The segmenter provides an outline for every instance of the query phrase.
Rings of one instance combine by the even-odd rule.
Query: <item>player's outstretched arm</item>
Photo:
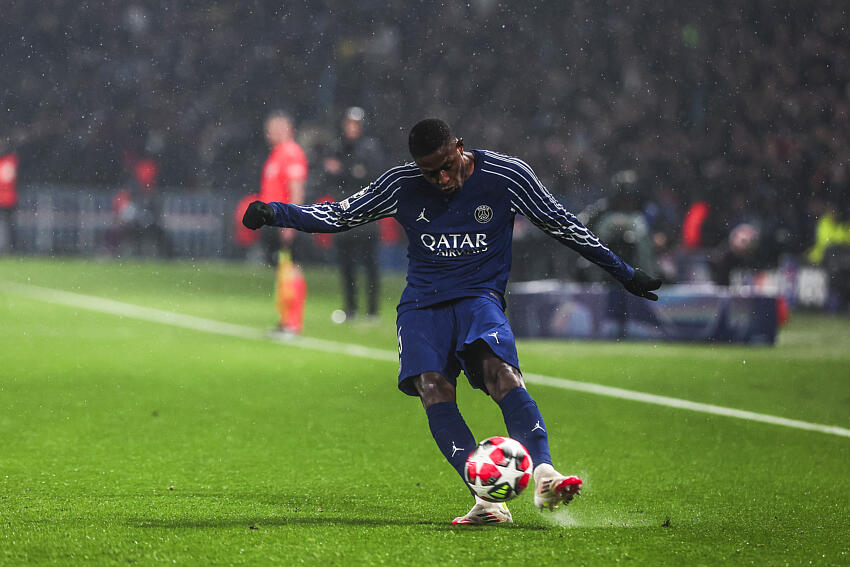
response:
[[[257,200],[250,203],[246,209],[242,221],[243,225],[250,229],[255,230],[260,228],[265,225],[273,223],[274,218],[274,211],[271,206],[261,201]]]
[[[401,186],[385,184],[381,186],[370,185],[354,195],[340,202],[317,203],[309,205],[299,205],[288,203],[255,201],[249,204],[243,216],[243,223],[247,228],[255,230],[267,225],[283,228],[290,228],[309,233],[331,233],[340,232],[393,215],[397,208],[397,200],[395,196]]]
[[[658,300],[658,296],[653,291],[661,288],[661,280],[648,275],[639,268],[634,268],[634,277],[630,280],[623,283],[625,289],[636,296],[656,301]]]

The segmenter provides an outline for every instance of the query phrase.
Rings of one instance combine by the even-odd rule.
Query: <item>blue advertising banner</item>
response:
[[[694,285],[666,286],[657,303],[631,296],[621,288],[599,284],[585,285],[545,281],[514,284],[508,295],[508,314],[516,337],[541,337],[606,340],[655,340],[721,342],[773,345],[775,341],[778,325],[777,297],[773,296],[735,293],[721,287]]]

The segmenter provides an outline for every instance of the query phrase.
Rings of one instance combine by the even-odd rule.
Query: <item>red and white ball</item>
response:
[[[504,502],[515,498],[528,486],[533,468],[532,460],[527,450],[520,442],[508,437],[492,437],[481,442],[467,459],[464,471],[465,480],[474,493],[481,498],[493,502]]]

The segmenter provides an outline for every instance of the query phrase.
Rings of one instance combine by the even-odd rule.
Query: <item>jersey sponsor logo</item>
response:
[[[483,233],[459,233],[439,234],[435,235],[427,233],[421,233],[420,238],[421,242],[429,251],[438,256],[453,257],[479,254],[488,251],[487,234]]]
[[[425,215],[425,208],[423,208],[416,220],[417,222],[419,221],[430,222],[430,221]]]
[[[490,206],[484,204],[477,207],[474,213],[474,217],[476,221],[482,224],[488,223],[493,217],[493,211]]]

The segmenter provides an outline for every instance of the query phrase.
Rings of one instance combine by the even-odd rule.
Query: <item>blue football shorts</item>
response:
[[[438,372],[446,378],[456,387],[458,375],[462,369],[473,387],[481,390],[483,386],[473,369],[468,368],[464,355],[468,347],[477,340],[483,340],[497,357],[518,369],[519,365],[514,336],[500,301],[494,298],[484,296],[458,299],[424,308],[408,310],[397,316],[397,329],[399,360],[398,388],[410,396],[419,396],[411,379],[425,372]]]

